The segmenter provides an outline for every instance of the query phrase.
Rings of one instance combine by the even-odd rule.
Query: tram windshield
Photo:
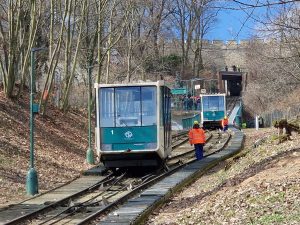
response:
[[[203,105],[203,111],[224,111],[224,96],[204,96],[202,97]]]
[[[145,126],[156,125],[157,117],[156,110],[157,102],[156,86],[143,86],[141,87],[125,87],[105,88],[101,88],[99,93],[100,107],[100,127],[115,127],[138,126]]]

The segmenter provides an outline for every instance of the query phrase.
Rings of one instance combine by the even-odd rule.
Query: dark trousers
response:
[[[223,131],[227,131],[228,127],[228,125],[225,125],[223,129]]]
[[[197,160],[199,160],[203,158],[203,148],[204,144],[194,144],[196,156]]]

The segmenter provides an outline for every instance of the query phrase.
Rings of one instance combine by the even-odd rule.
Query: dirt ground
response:
[[[37,115],[35,119],[35,167],[38,173],[39,191],[42,192],[58,186],[80,175],[80,172],[90,167],[85,162],[86,150],[88,145],[87,138],[87,119],[85,111],[72,111],[66,114],[64,114],[51,106],[44,117]],[[29,160],[30,156],[29,145],[29,103],[28,99],[22,99],[19,101],[13,101],[4,97],[3,92],[0,91],[0,190],[0,204],[1,206],[13,203],[27,198],[25,189],[26,175],[29,169]]]

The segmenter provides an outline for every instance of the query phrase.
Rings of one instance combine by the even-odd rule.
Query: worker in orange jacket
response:
[[[203,158],[203,147],[205,143],[205,134],[204,130],[200,127],[198,121],[194,121],[194,123],[193,127],[189,132],[189,140],[190,144],[195,146],[195,151],[197,160],[199,160]]]
[[[222,128],[224,132],[228,129],[228,119],[226,115],[223,120],[221,122]]]

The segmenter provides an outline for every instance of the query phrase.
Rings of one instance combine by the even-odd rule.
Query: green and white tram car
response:
[[[164,81],[158,81],[156,82],[150,82],[123,84],[95,84],[96,92],[96,149],[101,161],[108,168],[134,167],[138,166],[155,167],[162,165],[171,152],[171,93],[169,88],[164,85]]]
[[[222,119],[226,116],[226,98],[225,94],[202,94],[200,95],[201,101],[201,121],[203,124],[204,128],[221,128],[221,123]]]

